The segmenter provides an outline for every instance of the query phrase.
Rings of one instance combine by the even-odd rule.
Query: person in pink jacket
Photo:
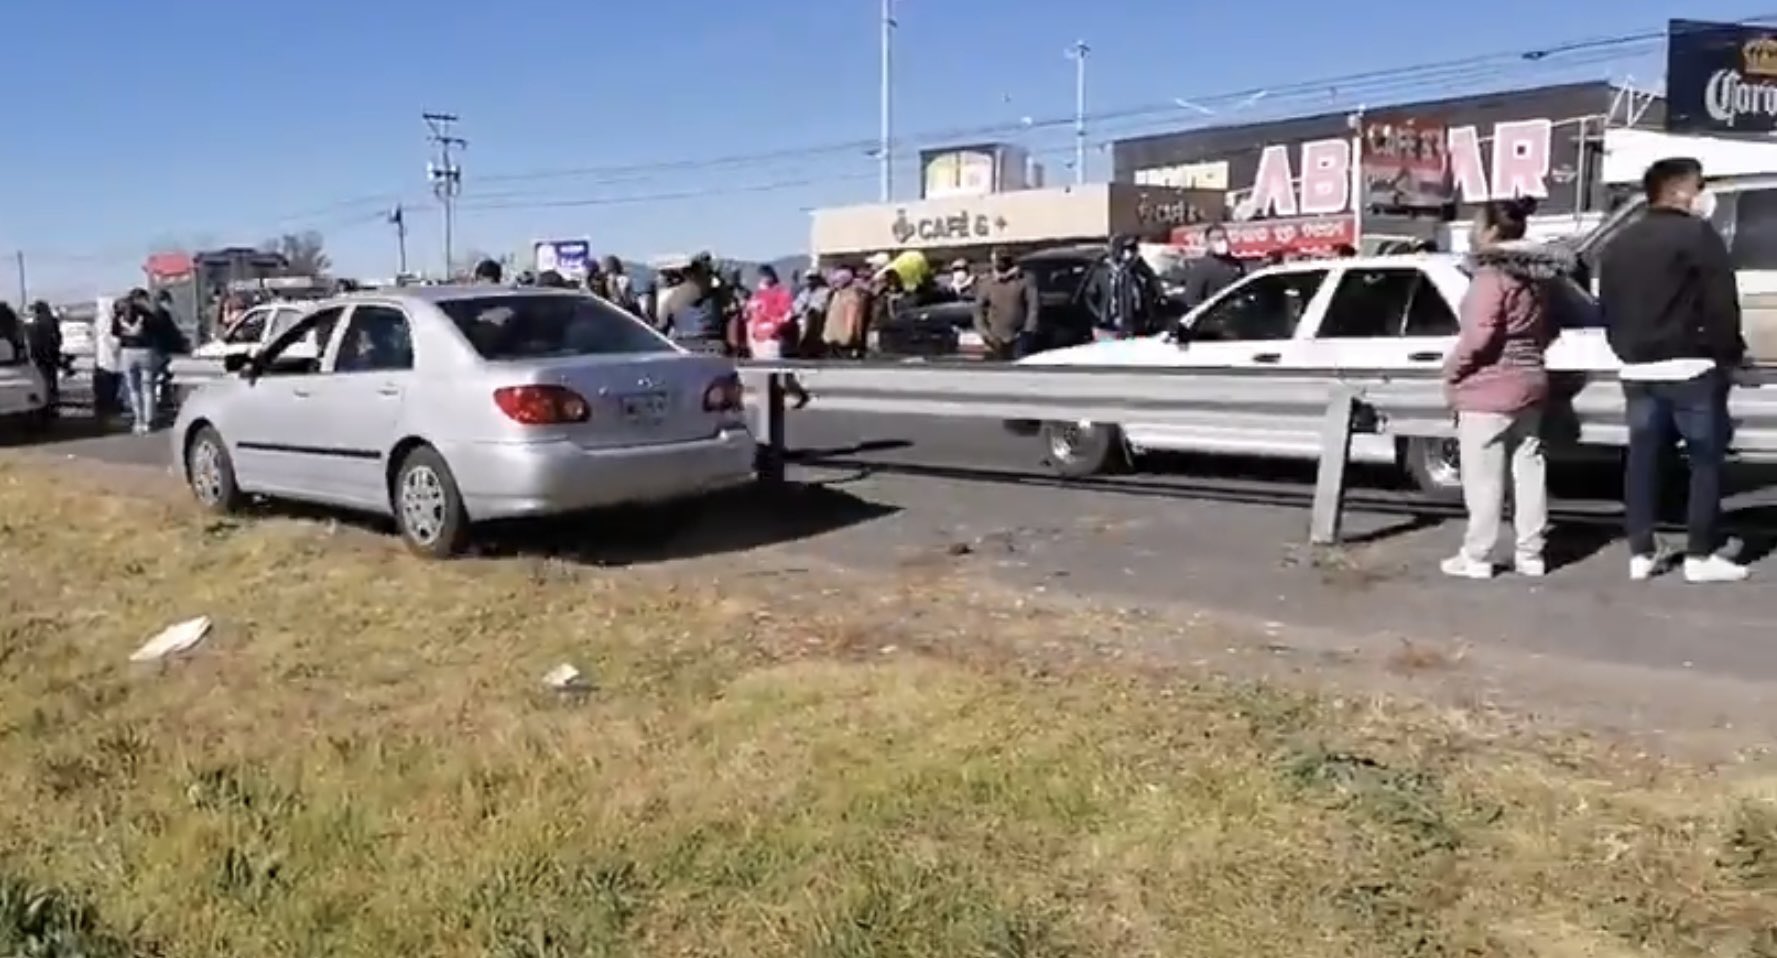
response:
[[[1467,530],[1459,553],[1441,563],[1444,574],[1471,579],[1491,578],[1495,571],[1494,556],[1499,543],[1508,475],[1511,479],[1516,537],[1513,568],[1522,575],[1540,576],[1546,573],[1544,553],[1548,526],[1546,467],[1541,431],[1549,383],[1543,355],[1557,333],[1558,282],[1573,266],[1573,256],[1560,248],[1527,243],[1524,239],[1534,204],[1530,199],[1491,202],[1480,207],[1474,222],[1469,263],[1471,282],[1460,307],[1460,335],[1442,370],[1448,399],[1456,414],[1463,493],[1468,515]]]

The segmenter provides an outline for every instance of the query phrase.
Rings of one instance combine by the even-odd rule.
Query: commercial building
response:
[[[1571,84],[1370,108],[1360,116],[1338,111],[1287,120],[1201,129],[1127,139],[1112,144],[1114,179],[1121,184],[1201,188],[1223,192],[1234,223],[1235,244],[1246,255],[1260,256],[1273,251],[1319,251],[1341,242],[1375,248],[1380,240],[1425,234],[1427,223],[1467,220],[1477,203],[1509,197],[1535,197],[1543,233],[1584,230],[1613,205],[1618,191],[1602,175],[1606,130],[1661,127],[1664,101],[1602,82]],[[1423,191],[1407,196],[1401,184],[1413,180],[1415,165],[1436,172]],[[1202,243],[1203,226],[1177,230],[1174,242],[1187,247]]]
[[[1072,242],[1101,242],[1112,236],[1131,236],[1141,239],[1162,239],[1181,226],[1219,219],[1223,213],[1221,192],[1144,186],[1128,183],[1098,183],[1062,188],[952,195],[904,203],[872,204],[815,210],[812,215],[810,248],[812,257],[824,262],[861,259],[874,253],[919,250],[934,259],[956,256],[982,258],[991,247],[1017,251]]]

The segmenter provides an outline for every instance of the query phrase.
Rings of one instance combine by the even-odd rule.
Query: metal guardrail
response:
[[[1339,539],[1352,435],[1363,433],[1408,438],[1446,438],[1454,435],[1454,423],[1437,370],[1215,369],[930,364],[914,362],[779,361],[738,364],[755,397],[762,480],[782,481],[785,467],[786,377],[793,375],[815,394],[822,410],[1017,421],[1237,427],[1244,422],[1272,430],[1282,427],[1320,436],[1322,452],[1311,521],[1311,541],[1328,544]],[[1546,428],[1557,442],[1618,447],[1627,441],[1623,393],[1616,377],[1605,373],[1557,373]],[[1736,450],[1750,458],[1777,458],[1777,368],[1743,369],[1730,396]],[[170,366],[176,388],[195,388],[225,375],[221,361],[175,357]]]
[[[1363,433],[1409,438],[1447,438],[1456,432],[1440,375],[1436,370],[1184,369],[1133,369],[1126,367],[945,366],[916,364],[777,362],[741,364],[743,375],[762,386],[760,475],[775,482],[784,476],[785,377],[795,375],[817,397],[820,408],[875,413],[1033,421],[1236,427],[1243,422],[1319,435],[1321,451],[1310,529],[1311,542],[1326,545],[1340,540],[1352,435]],[[1545,430],[1559,443],[1616,446],[1627,444],[1624,397],[1617,377],[1603,373],[1556,373]],[[1730,398],[1737,451],[1752,458],[1777,458],[1777,369],[1742,370]]]

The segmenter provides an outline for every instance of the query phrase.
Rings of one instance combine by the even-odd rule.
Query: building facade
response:
[[[1443,160],[1447,158],[1449,207],[1438,212],[1443,219],[1467,219],[1477,203],[1511,197],[1534,197],[1541,216],[1582,215],[1608,209],[1612,198],[1601,174],[1604,130],[1632,125],[1656,128],[1663,122],[1663,104],[1657,100],[1635,102],[1612,84],[1599,81],[1369,108],[1359,120],[1345,111],[1271,122],[1193,130],[1128,139],[1113,144],[1114,180],[1137,184],[1226,190],[1231,219],[1241,223],[1253,246],[1290,247],[1276,236],[1332,238],[1345,243],[1372,231],[1365,217],[1384,211],[1367,208],[1360,196],[1373,195],[1355,166],[1371,151],[1359,131],[1381,122],[1442,129]],[[1186,230],[1177,240],[1191,246],[1195,233]]]

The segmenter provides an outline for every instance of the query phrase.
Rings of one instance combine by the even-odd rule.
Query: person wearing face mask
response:
[[[1112,242],[1109,254],[1094,271],[1085,292],[1085,301],[1092,313],[1097,328],[1116,338],[1129,338],[1143,336],[1158,331],[1154,327],[1160,300],[1160,284],[1157,276],[1139,254],[1139,245],[1133,237],[1120,237]]]
[[[1027,349],[1038,330],[1039,298],[1033,283],[1019,268],[1009,252],[995,249],[991,258],[991,273],[979,284],[974,301],[974,329],[984,342],[988,360],[1004,362],[1015,358],[1022,342]]]
[[[1183,304],[1188,310],[1197,307],[1243,277],[1246,271],[1242,261],[1233,255],[1226,229],[1220,225],[1212,225],[1205,233],[1207,254],[1194,260],[1188,265],[1185,276]]]
[[[974,295],[977,279],[968,261],[960,258],[950,263],[950,274],[949,291],[956,300],[970,299]]]
[[[1729,438],[1728,398],[1732,369],[1745,361],[1746,352],[1735,272],[1726,244],[1711,222],[1715,198],[1706,188],[1701,163],[1690,157],[1656,161],[1643,176],[1648,212],[1607,244],[1600,265],[1600,302],[1611,347],[1623,364],[1619,374],[1625,397],[1629,439],[1625,479],[1625,509],[1631,580],[1647,580],[1664,566],[1655,537],[1662,468],[1674,434],[1683,440],[1689,469],[1688,540],[1682,569],[1687,582],[1699,583],[1735,582],[1749,577],[1746,567],[1718,553],[1724,544],[1719,533],[1723,466]]]

